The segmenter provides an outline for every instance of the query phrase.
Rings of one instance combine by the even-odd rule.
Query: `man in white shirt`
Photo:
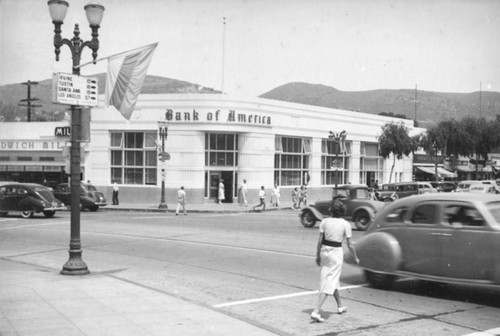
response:
[[[186,198],[186,194],[183,186],[181,186],[177,193],[178,202],[176,210],[176,215],[178,215],[181,207],[182,207],[185,216],[187,213],[185,208]]]

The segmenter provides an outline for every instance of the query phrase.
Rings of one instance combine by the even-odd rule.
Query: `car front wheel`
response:
[[[357,229],[363,231],[367,229],[371,222],[371,218],[370,214],[367,211],[363,210],[359,210],[355,215],[353,220]]]
[[[310,210],[305,210],[301,215],[301,222],[304,227],[314,227],[317,221],[315,217]]]
[[[23,211],[22,213],[21,211],[21,216],[24,218],[30,218],[34,216],[34,212],[30,211]]]
[[[381,273],[365,270],[365,276],[367,280],[370,284],[372,286],[379,289],[385,289],[390,288],[396,277],[394,275]]]
[[[0,217],[6,217],[8,213],[9,212],[0,212]]]
[[[45,216],[45,217],[49,218],[54,216],[55,212],[56,211],[43,211],[43,213]]]
[[[93,206],[89,207],[89,209],[91,212],[95,212],[98,211],[99,207],[100,206]]]

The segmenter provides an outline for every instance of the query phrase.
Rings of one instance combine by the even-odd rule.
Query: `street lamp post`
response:
[[[159,155],[160,161],[162,162],[161,167],[161,173],[162,177],[161,186],[161,198],[160,203],[158,207],[160,209],[169,209],[165,201],[165,161],[169,159],[169,154],[165,152],[165,142],[168,136],[168,122],[162,121],[158,121],[159,130],[159,134],[161,141],[161,151]]]
[[[71,147],[70,156],[71,196],[71,217],[69,253],[69,259],[63,266],[61,274],[68,275],[82,275],[90,273],[87,266],[81,256],[82,254],[80,236],[80,174],[81,170],[80,165],[81,156],[80,152],[81,144],[81,136],[82,110],[80,106],[71,105]],[[69,5],[67,1],[61,0],[50,0],[47,2],[54,27],[54,37],[53,42],[55,49],[56,61],[59,61],[60,47],[66,45],[70,48],[73,63],[72,74],[76,75],[80,75],[80,67],[81,53],[84,47],[89,47],[92,51],[93,60],[96,60],[99,47],[98,32],[103,15],[104,9],[103,5],[93,4],[89,4],[84,7],[92,32],[92,40],[84,42],[79,36],[80,32],[78,24],[75,24],[74,35],[71,40],[62,38],[61,33],[61,28]]]
[[[338,175],[339,161],[338,156],[339,158],[340,144],[344,143],[347,135],[347,133],[344,129],[342,132],[336,134],[332,131],[329,131],[329,137],[328,135],[329,140],[334,142],[335,144],[335,168],[336,166],[335,175],[335,188],[339,187],[338,186]]]

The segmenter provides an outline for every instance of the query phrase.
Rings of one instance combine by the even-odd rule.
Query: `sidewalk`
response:
[[[237,203],[224,203],[220,204],[214,203],[205,203],[201,204],[186,204],[186,209],[187,213],[235,213],[258,212],[262,212],[261,207],[254,211],[253,208],[254,205],[243,206]],[[175,213],[177,203],[167,204],[168,209],[159,209],[159,203],[155,204],[147,203],[149,204],[131,203],[121,203],[118,205],[114,205],[108,204],[107,206],[99,207],[99,211],[136,211],[159,212]],[[266,204],[266,212],[270,211],[285,210],[292,210],[291,206],[282,206],[276,207]]]
[[[93,274],[82,276],[64,276],[54,269],[31,265],[0,258],[0,335],[5,336],[64,336],[96,336],[100,335],[133,336],[169,335],[196,336],[232,336],[236,333],[241,336],[263,336],[276,335],[271,332],[224,314],[213,308],[200,305],[133,283],[127,282],[106,274]]]
[[[238,334],[240,336],[267,336],[276,334],[225,314],[220,310],[190,302],[139,284],[121,280],[109,274],[93,273],[83,276],[62,276],[57,270],[45,265],[35,264],[27,264],[4,257],[0,259],[0,336],[59,336],[95,336],[99,335],[136,336],[148,335],[171,336],[221,336]],[[253,212],[252,206],[244,207],[236,204],[188,204],[187,213],[236,213]],[[142,211],[175,213],[176,204],[168,205],[168,209],[158,209],[158,204],[121,204],[102,207],[98,211]],[[292,208],[282,207],[268,207],[265,212]]]

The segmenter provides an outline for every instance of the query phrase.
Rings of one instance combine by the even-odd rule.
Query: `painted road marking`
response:
[[[500,335],[500,327],[498,328],[496,328],[483,331],[479,332],[476,332],[464,335],[462,336],[485,336]]]
[[[233,306],[246,304],[250,304],[260,302],[270,301],[302,296],[318,294],[318,290],[310,291],[295,293],[269,297],[252,299],[237,301],[219,304],[213,305],[214,308],[221,308]],[[340,287],[339,290],[343,290],[360,288],[369,286],[366,284],[362,284],[360,285],[354,285],[350,286]]]
[[[0,228],[0,230],[4,230],[15,229],[31,227],[45,226],[63,224],[69,224],[69,222],[67,221],[61,221],[57,222],[52,222],[44,223],[30,224],[20,225],[5,227]]]

